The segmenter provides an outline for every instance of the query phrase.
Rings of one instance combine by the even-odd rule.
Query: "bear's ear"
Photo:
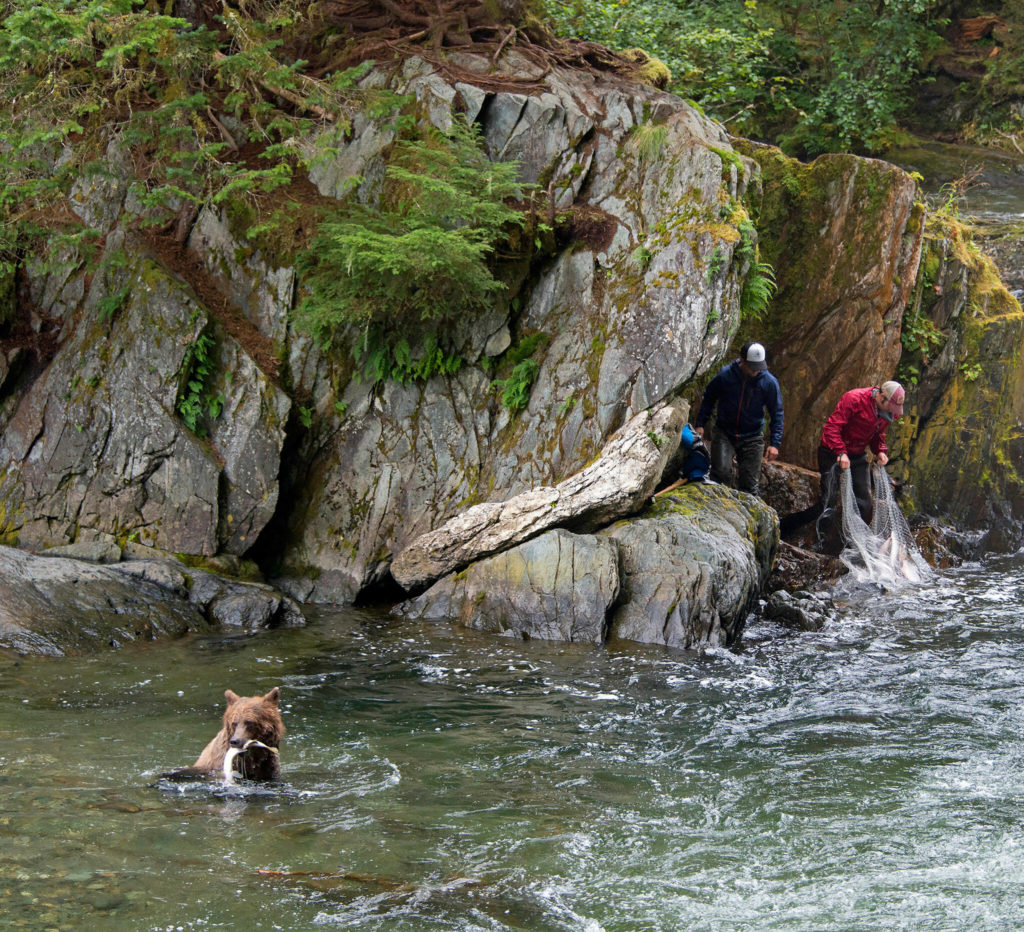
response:
[[[233,691],[230,689],[225,690],[225,697],[226,697],[228,706],[230,706],[241,698]]]
[[[263,696],[263,701],[267,702],[274,705],[277,705],[280,697],[280,691],[278,687],[274,687],[270,692]]]

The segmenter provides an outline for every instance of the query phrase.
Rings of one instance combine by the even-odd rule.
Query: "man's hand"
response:
[[[882,453],[877,454],[877,460],[878,464],[884,467],[889,461],[887,454],[884,452],[880,452]]]
[[[838,459],[838,464],[842,470],[849,469],[850,467],[850,460],[847,454],[843,453]]]
[[[779,454],[779,450],[774,446],[768,446],[765,455],[765,459],[768,461],[772,461],[778,458]]]

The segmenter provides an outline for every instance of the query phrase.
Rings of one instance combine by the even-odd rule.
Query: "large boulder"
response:
[[[690,649],[735,643],[766,582],[778,541],[778,524],[774,511],[755,497],[715,484],[691,484],[662,496],[639,516],[625,519],[592,536],[554,530],[446,576],[421,595],[395,608],[396,613],[410,619],[449,622],[509,636],[600,643],[610,637]]]
[[[609,76],[554,68],[544,73],[513,53],[498,64],[536,82],[523,92],[493,91],[493,61],[460,55],[464,80],[452,86],[434,65],[412,59],[396,72],[379,69],[365,79],[415,97],[422,116],[443,128],[458,109],[479,120],[491,156],[519,160],[524,180],[542,182],[544,196],[569,239],[549,240],[546,254],[534,256],[530,277],[513,280],[511,292],[479,320],[452,328],[450,336],[468,362],[457,374],[422,383],[373,385],[353,377],[332,395],[322,381],[301,383],[314,400],[314,419],[293,474],[294,509],[282,540],[284,554],[277,580],[299,596],[320,600],[346,600],[387,579],[391,558],[475,504],[497,505],[527,492],[553,488],[591,463],[621,425],[675,393],[718,361],[738,323],[739,297],[750,259],[738,256],[743,196],[756,171],[755,163],[736,154],[724,130],[679,98]],[[389,132],[362,119],[357,133],[312,175],[324,194],[336,194],[358,175],[360,197],[370,201],[381,176]],[[496,402],[492,377],[494,359],[529,333],[547,336],[533,356],[539,367],[525,410],[511,413]],[[448,571],[443,565],[425,574],[399,575],[420,585]]]
[[[475,563],[463,571],[445,577],[417,598],[398,607],[395,612],[411,619],[452,623],[506,636],[575,642],[604,643],[609,611],[619,594],[618,549],[610,539],[553,530],[514,548]]]
[[[610,622],[610,636],[686,649],[735,643],[768,578],[778,541],[778,521],[775,512],[756,497],[713,483],[692,483],[664,495],[639,518],[620,522],[603,533],[620,545],[621,596]]]
[[[595,463],[552,488],[543,486],[499,503],[486,503],[469,508],[437,529],[416,539],[396,556],[391,568],[394,579],[408,589],[416,589],[480,558],[501,551],[555,527],[567,525],[582,529],[594,529],[640,509],[650,498],[680,440],[680,433],[685,420],[685,408],[667,403],[633,418],[609,443]]]

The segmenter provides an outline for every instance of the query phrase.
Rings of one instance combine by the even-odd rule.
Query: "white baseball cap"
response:
[[[762,344],[754,342],[748,345],[745,357],[745,360],[750,369],[757,371],[763,371],[767,369],[765,349]]]

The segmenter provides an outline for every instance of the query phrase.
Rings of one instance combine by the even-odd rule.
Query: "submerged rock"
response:
[[[765,616],[784,625],[798,630],[811,631],[820,630],[832,616],[832,603],[828,596],[805,591],[799,591],[792,593],[782,590],[773,593],[768,597],[764,611]]]

